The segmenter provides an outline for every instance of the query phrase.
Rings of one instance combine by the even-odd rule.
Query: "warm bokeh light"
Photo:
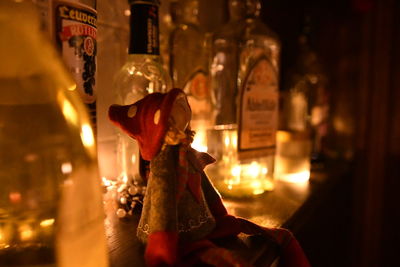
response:
[[[302,172],[285,174],[281,174],[279,178],[280,180],[293,183],[304,183],[308,182],[310,175],[310,171],[304,171]]]
[[[73,91],[76,90],[77,87],[76,84],[71,85],[68,89],[69,91]]]
[[[238,159],[237,142],[238,137],[236,128],[228,127],[229,128],[213,129],[219,132],[210,132],[210,138],[217,138],[213,143],[216,141],[221,144],[220,156],[220,160],[217,162],[218,168],[215,173],[210,172],[210,176],[217,174],[220,178],[213,181],[216,186],[221,193],[226,195],[238,197],[257,195],[273,190],[274,186],[272,179],[269,177],[268,162],[264,160],[256,160],[249,162],[244,162]]]
[[[191,145],[193,148],[201,152],[206,152],[208,151],[206,134],[206,130],[204,129],[197,129],[196,132],[193,142]]]
[[[71,162],[64,162],[66,163],[62,163],[61,168],[62,173],[65,175],[70,174],[72,171],[72,166]]]
[[[89,148],[94,146],[95,142],[93,132],[91,126],[88,124],[83,124],[81,130],[81,138],[83,143],[85,147]]]
[[[34,232],[31,226],[29,225],[22,225],[19,227],[20,239],[23,241],[28,241],[34,238]]]
[[[9,195],[9,199],[11,203],[16,204],[21,202],[22,198],[22,196],[20,192],[10,192]]]
[[[102,182],[103,186],[108,187],[112,185],[112,182],[105,177],[102,177]]]
[[[55,221],[55,219],[53,218],[49,219],[47,219],[40,222],[40,226],[43,227],[48,227],[53,225]]]
[[[75,109],[72,105],[68,100],[64,99],[62,102],[61,107],[62,105],[62,112],[67,120],[73,124],[77,125],[78,123],[78,114]]]
[[[311,164],[310,160],[311,148],[311,142],[309,136],[301,132],[277,131],[277,153],[275,159],[275,178],[281,180],[293,183],[303,183],[309,181]]]

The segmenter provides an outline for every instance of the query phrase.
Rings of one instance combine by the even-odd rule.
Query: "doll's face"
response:
[[[185,131],[189,124],[191,117],[191,110],[186,99],[185,95],[179,95],[175,101],[172,108],[169,120],[169,129],[167,133],[165,138],[165,142],[170,145],[174,145],[179,144],[181,139],[186,137]]]
[[[191,117],[191,111],[187,101],[184,95],[179,95],[181,96],[178,96],[174,103],[169,120],[170,127],[173,127],[180,131],[185,131],[187,127],[189,124]]]

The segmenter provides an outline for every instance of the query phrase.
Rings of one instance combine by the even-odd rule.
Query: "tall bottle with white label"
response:
[[[134,103],[149,93],[158,92],[165,92],[171,88],[171,81],[168,74],[164,69],[161,61],[159,45],[159,21],[158,12],[160,3],[159,0],[129,0],[131,10],[130,21],[130,31],[129,54],[126,62],[115,76],[114,87],[116,95],[116,104],[126,105]],[[140,177],[139,170],[139,150],[136,141],[122,132],[118,132],[117,137],[117,157],[118,179],[124,183],[131,182],[136,185],[141,185],[143,182]]]
[[[63,59],[77,84],[77,88],[82,99],[90,113],[92,126],[96,135],[96,80],[97,28],[97,21],[96,0],[32,0],[36,5],[41,15],[42,30],[47,32],[56,45],[62,55]]]
[[[96,0],[76,0],[74,1],[52,0],[52,6],[54,21],[52,24],[52,31],[55,41],[61,52],[64,61],[67,65],[77,85],[78,92],[89,110],[92,124],[96,133],[96,72],[97,64],[96,60],[97,50],[97,21]]]
[[[39,29],[39,20],[31,1],[11,0],[1,0],[0,6],[0,71],[0,266],[14,266],[73,267],[77,266],[96,267],[108,267],[106,240],[104,229],[104,212],[102,202],[102,194],[97,167],[95,141],[88,114],[78,94],[76,85],[55,49]],[[30,23],[20,23],[26,20]]]
[[[258,0],[241,1],[229,0],[231,21],[221,31],[216,33],[213,40],[212,86],[216,101],[216,124],[213,130],[209,132],[209,152],[218,158],[218,163],[209,169],[210,176],[214,177],[214,183],[222,194],[235,197],[243,197],[261,194],[267,191],[273,190],[274,159],[278,118],[278,84],[280,44],[276,35],[259,19],[259,15],[261,6]],[[223,97],[233,95],[235,97]],[[232,84],[232,80],[237,82]]]

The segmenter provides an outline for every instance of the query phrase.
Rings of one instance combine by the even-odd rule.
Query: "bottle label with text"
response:
[[[158,12],[158,6],[147,4],[149,3],[143,4],[139,2],[131,5],[131,11],[130,22],[131,28],[129,50],[129,54],[140,54],[155,55],[159,55],[159,47]]]
[[[96,80],[96,63],[97,45],[96,41],[97,29],[97,11],[85,5],[74,3],[69,3],[61,1],[56,1],[53,6],[54,7],[55,31],[55,36],[56,42],[61,51],[63,59],[73,76],[77,85],[78,90],[84,103],[88,105],[92,121],[95,123],[96,113],[96,92],[95,88]]]
[[[267,57],[261,56],[250,66],[243,82],[243,86],[240,89],[240,101],[238,127],[239,131],[238,138],[238,146],[239,158],[243,159],[255,157],[266,156],[274,153],[276,142],[276,135],[278,119],[278,80],[276,71]]]

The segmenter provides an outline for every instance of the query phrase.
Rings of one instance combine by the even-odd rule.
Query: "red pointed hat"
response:
[[[138,142],[141,155],[144,159],[150,161],[160,150],[169,126],[168,122],[174,102],[180,94],[181,95],[185,96],[184,92],[180,89],[175,88],[166,93],[154,93],[150,94],[133,104],[129,105],[114,105],[110,106],[108,113],[109,118],[113,123]]]

